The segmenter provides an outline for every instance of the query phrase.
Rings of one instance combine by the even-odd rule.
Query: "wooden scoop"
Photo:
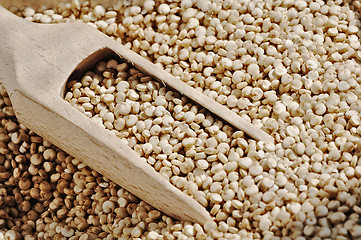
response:
[[[164,71],[158,68],[153,64],[105,35],[99,31],[81,22],[61,24],[36,24],[17,17],[0,6],[0,80],[4,85],[10,97],[16,115],[20,122],[36,133],[73,156],[81,160],[89,166],[115,182],[149,204],[174,218],[201,223],[212,220],[210,215],[203,206],[172,185],[145,162],[141,159],[139,155],[126,145],[121,142],[114,134],[98,125],[74,108],[63,99],[65,85],[70,75],[83,73],[94,65],[99,60],[111,57],[121,58],[133,64],[136,68],[162,82],[198,103],[236,127],[244,131],[256,139],[273,142],[273,138],[253,125],[246,122],[236,114]]]

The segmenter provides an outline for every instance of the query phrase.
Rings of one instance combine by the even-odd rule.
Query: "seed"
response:
[[[40,19],[40,22],[43,23],[47,24],[51,22],[52,20],[50,16],[46,15],[42,15]]]
[[[277,66],[274,71],[274,74],[279,77],[280,77],[286,74],[287,73],[287,69],[285,67],[281,66]]]
[[[194,145],[196,143],[196,139],[191,137],[190,138],[186,138],[182,140],[182,145],[185,147],[190,147]]]
[[[65,227],[61,230],[61,234],[65,237],[68,237],[69,238],[73,236],[74,234],[74,230],[71,228],[67,226]]]
[[[258,194],[258,187],[256,185],[252,185],[250,186],[246,188],[245,188],[244,192],[249,196],[252,196],[256,194],[257,192]]]
[[[216,193],[211,193],[210,196],[210,200],[215,203],[220,203],[222,202],[222,198],[221,195],[220,195]]]
[[[267,231],[270,227],[272,224],[272,223],[268,216],[267,215],[263,215],[260,219],[259,226],[262,230],[263,231]]]
[[[47,182],[45,181],[43,181],[41,182],[39,187],[41,191],[48,192],[51,190],[51,185]]]
[[[185,235],[189,237],[193,237],[195,234],[195,230],[193,226],[191,225],[188,225],[184,226],[184,227],[182,231]]]
[[[300,132],[298,127],[296,126],[287,126],[286,129],[287,134],[292,137],[295,137],[299,135],[299,131]]]
[[[261,166],[257,164],[257,165],[250,166],[249,168],[249,172],[252,176],[256,176],[260,175],[263,171],[263,170],[262,166]]]
[[[341,92],[345,92],[349,90],[350,88],[350,87],[347,81],[340,81],[338,85],[337,86],[338,90],[343,91]]]
[[[131,114],[132,115],[128,115],[124,117],[125,122],[126,126],[130,127],[135,125],[137,123],[138,119],[139,118],[135,115]]]
[[[105,8],[101,5],[98,5],[94,7],[94,13],[95,17],[100,18],[104,16],[106,12]]]
[[[152,231],[148,233],[147,237],[152,240],[156,240],[158,238],[159,234],[157,232],[153,231]]]
[[[25,178],[26,179],[21,179],[19,182],[19,188],[23,190],[26,190],[30,188],[32,184],[30,180]]]
[[[272,188],[274,184],[274,182],[271,178],[267,177],[263,179],[262,182],[262,186],[264,186],[266,188]]]
[[[114,95],[110,94],[105,94],[103,97],[103,101],[107,103],[108,104],[112,103],[113,101],[114,103]]]
[[[254,64],[250,64],[247,68],[247,72],[253,77],[255,77],[259,75],[259,67],[258,65],[253,63]]]
[[[167,15],[170,11],[170,8],[168,4],[163,4],[165,3],[161,4],[160,4],[158,8],[158,12],[163,15]]]
[[[38,154],[35,154],[31,156],[30,161],[30,162],[36,166],[41,164],[43,160],[43,159],[42,155]]]
[[[105,213],[109,213],[113,211],[115,207],[115,206],[114,202],[113,202],[109,200],[108,200],[104,202],[102,206],[102,208]]]
[[[196,163],[197,167],[204,170],[208,169],[209,164],[208,163],[206,160],[198,160]]]
[[[233,199],[235,195],[235,193],[232,189],[229,189],[225,190],[222,194],[222,199],[225,201],[229,201]]]
[[[327,216],[328,212],[328,210],[326,206],[320,205],[321,206],[317,206],[315,210],[315,212],[316,216],[320,217],[324,217]]]
[[[40,197],[40,190],[37,188],[31,188],[29,194],[32,198],[37,199],[41,198]]]
[[[243,158],[242,157],[238,163],[239,164],[241,168],[245,169],[249,169],[253,163],[252,159],[247,157]]]
[[[356,238],[361,236],[361,227],[358,225],[356,225],[352,227],[350,231],[353,238]]]

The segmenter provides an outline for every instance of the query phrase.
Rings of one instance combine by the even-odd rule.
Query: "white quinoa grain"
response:
[[[249,172],[252,176],[256,176],[260,175],[263,171],[263,170],[262,166],[261,166],[257,164],[249,167]]]
[[[106,12],[105,8],[101,5],[98,5],[94,7],[94,13],[95,17],[100,18],[104,16]]]
[[[316,216],[320,217],[324,217],[327,216],[328,212],[328,211],[327,207],[323,205],[320,205],[316,207],[315,212]]]
[[[251,166],[253,162],[251,158],[245,157],[246,158],[241,158],[239,162],[238,162],[241,168],[245,169],[249,169]]]

